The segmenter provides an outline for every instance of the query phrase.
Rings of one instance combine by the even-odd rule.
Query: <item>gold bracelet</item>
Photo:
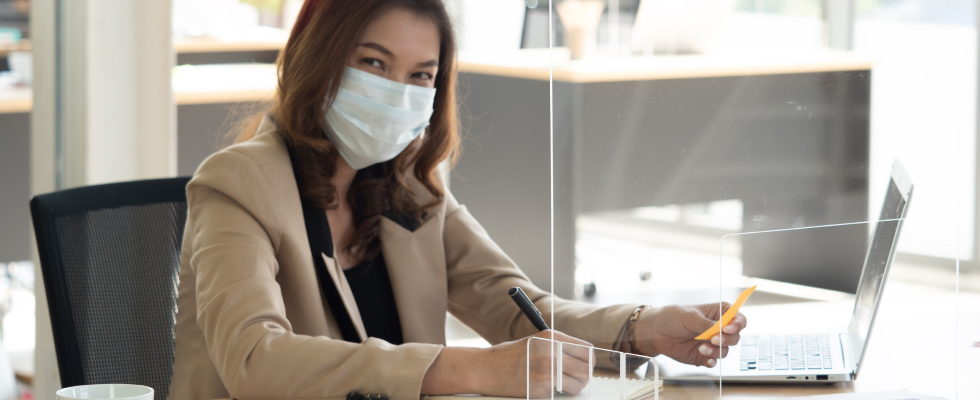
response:
[[[628,321],[627,339],[628,339],[627,343],[629,347],[628,350],[629,353],[638,354],[638,349],[635,342],[636,339],[635,334],[635,329],[636,323],[639,317],[641,312],[646,309],[652,307],[647,305],[643,305],[636,308],[632,313]]]

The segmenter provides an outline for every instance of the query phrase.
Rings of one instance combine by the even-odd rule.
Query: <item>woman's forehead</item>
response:
[[[438,59],[440,47],[440,33],[436,25],[428,18],[406,9],[396,8],[384,12],[366,25],[358,44],[373,43],[381,46],[390,51],[395,58],[431,58]]]

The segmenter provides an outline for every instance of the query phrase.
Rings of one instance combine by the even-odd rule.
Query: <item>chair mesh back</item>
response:
[[[97,186],[38,196],[32,204],[44,277],[48,295],[63,386],[105,383],[125,383],[145,385],[155,389],[155,399],[166,399],[172,372],[174,353],[174,333],[181,241],[187,211],[183,189],[188,179],[179,178]],[[37,229],[39,219],[48,226]]]

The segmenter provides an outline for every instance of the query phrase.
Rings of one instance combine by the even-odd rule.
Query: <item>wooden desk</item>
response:
[[[722,396],[727,399],[790,397],[837,393],[886,391],[902,389],[952,399],[957,395],[953,387],[958,387],[959,400],[980,398],[980,383],[976,378],[980,373],[980,348],[970,346],[980,337],[980,294],[973,292],[960,292],[958,313],[956,312],[957,300],[952,290],[953,281],[943,288],[891,280],[886,286],[885,292],[868,345],[866,358],[858,379],[848,383],[804,385],[738,384],[722,382]],[[847,325],[853,305],[853,301],[809,302],[778,305],[748,306],[742,309],[749,322],[744,334],[756,332],[807,331]],[[718,383],[701,383],[667,383],[661,399],[719,399]],[[958,339],[953,328],[957,319],[960,325]]]
[[[957,299],[951,290],[903,282],[888,282],[868,349],[866,362],[857,381],[833,384],[798,385],[722,383],[720,396],[718,383],[666,383],[659,399],[668,400],[760,399],[807,396],[839,393],[891,391],[903,389],[953,400],[957,394],[953,389],[954,377],[958,377],[958,399],[976,399],[980,397],[980,348],[970,347],[971,342],[980,339],[980,294],[973,292],[960,293],[958,315],[952,312]],[[827,323],[846,324],[853,306],[852,301],[811,301],[777,305],[747,306],[742,309],[750,321],[746,333],[775,329],[798,328],[803,330],[825,328]],[[942,328],[952,325],[958,317],[960,325],[959,343],[955,345],[946,339],[954,338],[953,333]],[[959,371],[954,371],[949,365],[937,368],[936,361],[952,360],[955,352],[959,357]]]

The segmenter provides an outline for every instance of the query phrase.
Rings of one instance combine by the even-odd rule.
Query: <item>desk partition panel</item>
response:
[[[774,382],[783,381],[795,388],[783,390],[796,396],[852,392],[861,393],[908,390],[917,394],[948,399],[974,398],[968,393],[976,393],[976,355],[970,347],[976,332],[970,321],[980,314],[980,293],[964,291],[959,286],[960,266],[958,260],[930,260],[929,264],[900,253],[912,242],[905,237],[926,238],[913,241],[915,245],[955,255],[958,245],[958,219],[948,216],[892,219],[727,235],[719,241],[718,298],[727,303],[736,303],[737,293],[749,287],[755,290],[739,311],[749,320],[739,342],[713,372],[721,383],[721,395],[767,393]],[[747,239],[773,247],[797,240],[793,236],[810,237],[814,234],[834,236],[849,229],[859,229],[868,233],[871,239],[863,244],[865,261],[836,268],[854,269],[860,276],[854,287],[856,294],[745,276],[746,260],[731,255],[738,253]],[[836,251],[836,246],[828,245],[783,249],[801,258]],[[666,379],[685,371],[669,361],[661,361]],[[825,275],[835,268],[817,268],[805,271],[786,271],[788,275]],[[767,383],[751,383],[754,378]]]
[[[527,399],[538,398],[561,398],[591,400],[633,400],[650,399],[659,400],[662,382],[659,378],[659,367],[655,359],[648,357],[602,349],[591,346],[568,342],[557,338],[553,339],[533,337],[527,342],[527,355],[525,368],[527,376]]]
[[[569,318],[567,303],[541,303],[548,325],[559,332],[582,336],[598,349],[641,352],[657,360],[666,398],[717,398],[721,396],[788,396],[903,390],[946,399],[973,397],[980,385],[967,371],[980,372],[980,304],[972,305],[980,287],[960,287],[959,275],[977,272],[960,270],[962,218],[951,211],[911,207],[905,219],[877,220],[883,203],[886,186],[893,160],[871,159],[871,146],[889,146],[871,138],[871,95],[874,58],[867,54],[816,47],[790,48],[727,41],[715,47],[680,29],[677,38],[655,38],[650,49],[634,43],[643,7],[677,15],[673,19],[658,15],[655,19],[683,24],[710,17],[705,10],[668,9],[646,0],[638,2],[551,0],[549,49],[526,49],[497,61],[502,79],[547,82],[549,91],[550,281],[552,296],[594,304],[598,311]],[[858,290],[873,233],[898,227],[903,229],[890,257],[874,329],[856,377],[849,335],[856,297],[866,302]],[[749,323],[740,342],[709,367],[695,345],[688,354],[663,345],[684,346],[690,343],[663,340],[663,331],[708,328],[689,321],[697,314],[701,324],[719,319],[723,302],[733,303],[750,287],[756,288],[741,310]],[[948,188],[919,175],[920,164],[912,163],[906,171],[922,197],[955,196]],[[777,345],[788,366],[777,375],[773,352]]]

